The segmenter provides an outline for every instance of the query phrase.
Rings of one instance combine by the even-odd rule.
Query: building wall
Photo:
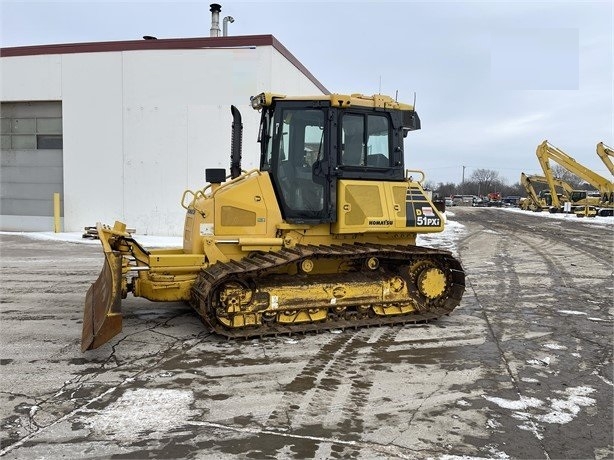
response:
[[[296,67],[272,46],[202,49],[147,50],[11,57],[1,58],[2,83],[0,96],[2,101],[62,100],[64,147],[64,231],[78,231],[99,221],[111,224],[120,219],[139,233],[163,235],[182,235],[184,211],[179,202],[185,189],[198,189],[204,187],[204,169],[208,167],[229,167],[231,122],[230,105],[235,104],[244,116],[243,169],[258,168],[258,145],[256,141],[259,116],[249,105],[249,97],[263,91],[293,94],[322,94],[321,90]]]

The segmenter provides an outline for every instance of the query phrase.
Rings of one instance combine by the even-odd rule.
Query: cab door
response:
[[[272,152],[270,168],[274,187],[279,200],[283,216],[286,221],[294,223],[318,223],[330,221],[329,205],[330,199],[330,191],[327,185],[328,174],[322,166],[328,157],[328,133],[326,109],[293,105],[285,106],[280,104],[276,110],[273,126]]]

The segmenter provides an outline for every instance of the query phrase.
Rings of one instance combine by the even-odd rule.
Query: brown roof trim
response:
[[[116,52],[138,50],[198,49],[205,48],[225,48],[259,46],[272,46],[279,52],[318,87],[324,94],[331,94],[306,68],[299,60],[272,35],[247,35],[245,36],[209,37],[142,40],[61,44],[42,45],[0,48],[0,57],[13,57],[39,55],[83,53],[106,52]]]

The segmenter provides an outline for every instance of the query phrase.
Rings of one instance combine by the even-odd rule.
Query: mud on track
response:
[[[463,455],[488,458],[613,458],[612,405],[613,250],[612,228],[594,227],[571,221],[560,222],[498,209],[454,208],[455,220],[466,226],[456,245],[467,274],[468,289],[460,306],[449,316],[427,325],[335,331],[313,335],[268,338],[234,342],[208,334],[188,307],[169,303],[154,304],[130,297],[124,304],[124,331],[103,348],[82,354],[79,348],[83,296],[102,266],[102,252],[97,246],[39,241],[11,235],[0,235],[2,316],[2,336],[0,416],[1,454],[8,458],[190,457],[209,458],[437,458]]]

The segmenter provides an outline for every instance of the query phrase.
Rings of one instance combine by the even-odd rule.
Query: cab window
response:
[[[341,149],[339,162],[342,166],[355,167],[374,167],[386,168],[390,166],[390,124],[387,116],[381,115],[348,113],[343,115],[341,126]]]
[[[276,188],[282,199],[282,205],[286,217],[295,217],[314,218],[319,216],[324,208],[324,192],[323,185],[314,181],[313,170],[317,161],[321,160],[324,154],[324,113],[321,109],[284,109],[281,114],[281,121],[276,127],[276,144],[278,148],[278,154],[275,168],[276,172],[275,176]]]

